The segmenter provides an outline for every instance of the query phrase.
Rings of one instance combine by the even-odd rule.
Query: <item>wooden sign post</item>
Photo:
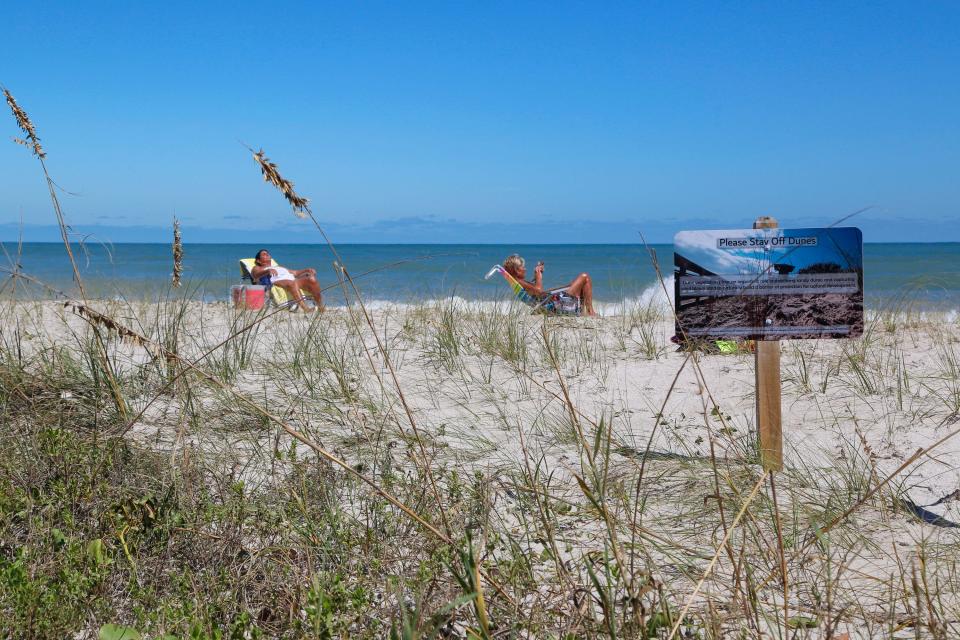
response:
[[[681,231],[674,235],[674,257],[676,341],[755,340],[755,409],[762,467],[768,472],[783,471],[783,453],[781,413],[780,340],[858,338],[863,332],[863,286],[862,233],[854,227],[781,229],[773,217],[759,217],[750,229]]]
[[[780,345],[779,340],[756,340],[755,345],[755,378],[756,416],[760,439],[760,452],[763,468],[768,471],[781,471],[783,466],[781,409]],[[778,221],[774,218],[762,215],[753,224],[753,229],[778,228]]]

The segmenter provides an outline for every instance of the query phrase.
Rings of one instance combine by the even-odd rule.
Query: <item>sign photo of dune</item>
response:
[[[674,238],[674,283],[677,337],[681,339],[739,339],[772,340],[814,338],[852,338],[863,333],[863,283],[862,234],[856,227],[838,228],[768,229],[681,231]]]

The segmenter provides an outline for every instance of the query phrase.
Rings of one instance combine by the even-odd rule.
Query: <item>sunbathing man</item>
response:
[[[526,280],[525,260],[516,253],[504,259],[503,268],[512,275],[527,292],[536,297],[543,298],[549,295],[551,291],[556,291],[559,289],[544,289],[542,283],[544,264],[541,260],[534,269],[534,281],[530,282]],[[583,272],[567,285],[561,288],[562,292],[578,300],[587,314],[591,316],[597,315],[593,309],[592,288],[592,281],[588,273]]]
[[[308,307],[301,289],[305,289],[315,300],[317,310],[324,311],[321,291],[316,276],[316,272],[313,268],[297,269],[288,269],[278,265],[274,267],[269,250],[262,249],[255,255],[255,263],[251,275],[256,282],[280,287],[289,293],[292,300],[296,301],[303,312],[311,312],[315,310]]]

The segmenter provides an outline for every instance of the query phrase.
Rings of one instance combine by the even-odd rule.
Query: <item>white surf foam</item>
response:
[[[608,301],[595,303],[595,307],[602,316],[621,316],[640,311],[662,315],[669,315],[674,305],[674,277],[670,275],[664,279],[662,285],[658,280],[645,288],[640,295],[634,298],[626,298],[622,300],[613,302]]]
[[[652,283],[637,296],[616,301],[595,301],[595,308],[600,315],[606,317],[616,317],[639,311],[669,314],[673,306],[673,297],[674,281],[672,275],[664,279],[663,286],[658,282]],[[469,299],[458,296],[409,302],[380,299],[364,299],[364,304],[369,311],[403,311],[427,308],[450,308],[460,311],[474,312],[509,311],[511,307],[520,304],[514,300],[507,298],[496,300],[483,300]],[[345,308],[344,302],[328,299],[327,305],[332,308]]]

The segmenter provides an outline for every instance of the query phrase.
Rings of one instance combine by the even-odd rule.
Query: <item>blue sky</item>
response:
[[[669,241],[682,228],[745,228],[757,215],[775,214],[784,226],[819,226],[866,206],[874,207],[849,223],[863,227],[866,240],[960,240],[960,82],[960,3],[544,3],[208,3],[44,2],[5,6],[0,79],[33,118],[49,155],[50,172],[63,188],[67,219],[78,229],[162,241],[174,213],[184,221],[189,241],[242,231],[305,240],[280,196],[264,184],[242,141],[265,152],[313,203],[316,216],[342,241],[634,241],[642,230],[651,241]],[[0,143],[0,239],[9,239],[21,217],[32,235],[54,220],[38,166],[22,147]],[[19,133],[5,109],[0,124],[4,140]]]

